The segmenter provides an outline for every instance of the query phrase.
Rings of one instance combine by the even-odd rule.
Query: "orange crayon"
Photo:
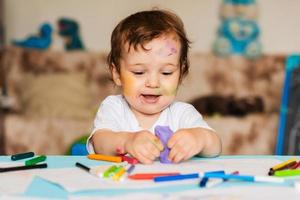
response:
[[[99,154],[90,154],[87,156],[89,159],[98,160],[105,161],[114,162],[118,162],[116,163],[122,162],[122,158],[119,156],[111,156]]]

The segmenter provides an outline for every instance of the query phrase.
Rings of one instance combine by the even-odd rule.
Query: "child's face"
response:
[[[113,70],[113,77],[114,81],[117,85],[122,87],[123,94],[131,107],[134,113],[151,114],[157,114],[159,113],[173,102],[177,92],[179,81],[180,71],[179,67],[180,49],[180,44],[178,39],[172,35],[165,35],[153,40],[143,46],[149,51],[145,51],[140,45],[136,51],[132,46],[129,51],[125,51],[129,48],[125,44],[125,50],[124,52],[120,61],[120,74],[115,70]]]

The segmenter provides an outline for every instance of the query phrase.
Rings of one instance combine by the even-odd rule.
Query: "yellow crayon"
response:
[[[118,172],[113,175],[112,179],[116,181],[120,180],[121,177],[125,174],[126,170],[123,166]]]
[[[122,162],[122,158],[119,156],[111,156],[99,154],[90,154],[86,157],[90,158],[88,159],[99,160],[113,162],[118,162],[116,163]]]
[[[296,158],[292,158],[288,160],[278,164],[272,167],[270,170],[275,171],[289,164],[289,163],[297,161],[297,159]]]

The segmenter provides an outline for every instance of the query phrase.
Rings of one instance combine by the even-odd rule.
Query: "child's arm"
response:
[[[110,155],[116,155],[116,150],[119,149],[124,153],[128,153],[139,160],[142,163],[147,164],[151,164],[160,154],[160,148],[162,145],[160,141],[150,132],[145,130],[137,132],[114,132],[110,130],[106,129],[102,129],[95,132],[92,138],[92,142],[94,147],[95,153]]]
[[[171,150],[169,155],[169,159],[176,163],[185,160],[187,160],[195,155],[198,155],[207,157],[211,157],[218,156],[221,152],[222,147],[220,138],[218,136],[214,131],[208,129],[202,128],[188,128],[186,129],[181,129],[174,133],[168,142],[168,146]]]

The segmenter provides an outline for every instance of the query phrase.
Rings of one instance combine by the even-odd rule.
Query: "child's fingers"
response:
[[[171,160],[175,163],[177,163],[183,160],[185,156],[183,153],[179,152],[174,156],[175,157]]]
[[[158,157],[159,157],[160,153],[160,151],[154,144],[150,143],[148,149],[148,150],[155,158]]]
[[[164,147],[162,143],[159,138],[151,134],[151,137],[149,137],[149,142],[153,143],[151,144],[153,145],[160,151],[161,151],[165,148]]]
[[[149,164],[153,163],[153,160],[152,160],[148,158],[146,158],[148,157],[144,155],[143,152],[138,152],[136,153],[136,157],[141,163],[145,164]]]
[[[174,133],[170,138],[168,141],[167,146],[172,149],[180,138],[180,134]]]
[[[177,143],[175,143],[169,154],[169,159],[175,162],[176,161],[181,160],[188,154],[190,150],[189,146],[188,146],[184,143],[181,141],[177,141]]]
[[[176,155],[177,154],[179,154],[177,153],[181,151],[180,150],[176,142],[170,150],[169,154],[168,159],[173,161]]]
[[[197,153],[194,153],[194,150],[193,149],[189,149],[191,150],[185,155],[183,159],[184,161],[188,160]]]

